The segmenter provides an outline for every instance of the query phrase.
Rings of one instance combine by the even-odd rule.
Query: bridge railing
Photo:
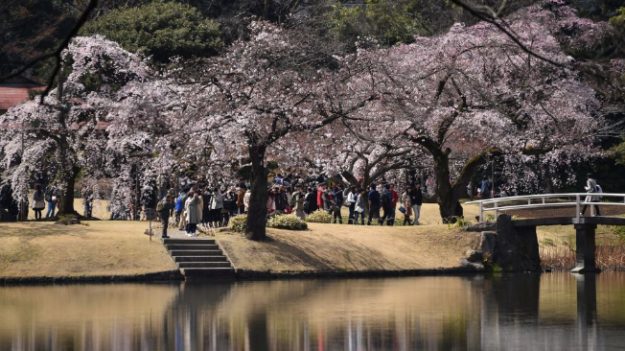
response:
[[[483,223],[485,212],[494,211],[496,218],[501,211],[521,210],[564,207],[575,207],[576,218],[579,222],[583,206],[587,205],[590,209],[590,216],[595,216],[595,206],[625,206],[625,194],[613,193],[561,193],[557,194],[542,194],[502,197],[479,200],[467,202],[467,204],[478,204],[480,209],[479,221]]]

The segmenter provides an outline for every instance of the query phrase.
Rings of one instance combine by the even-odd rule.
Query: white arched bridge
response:
[[[595,232],[597,224],[625,226],[625,194],[615,193],[562,193],[558,194],[541,194],[492,198],[467,202],[467,204],[474,204],[479,206],[479,223],[496,221],[497,236],[505,235],[513,241],[523,241],[530,244],[524,246],[527,250],[524,255],[535,256],[538,262],[538,248],[536,234],[536,226],[555,225],[573,225],[576,230],[576,266],[572,271],[577,273],[596,272],[597,268],[595,262]]]

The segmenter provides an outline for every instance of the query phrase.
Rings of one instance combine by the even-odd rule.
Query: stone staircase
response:
[[[234,278],[234,269],[230,262],[214,239],[174,239],[170,238],[164,240],[164,244],[170,254],[187,281],[192,280],[201,280],[219,278]]]

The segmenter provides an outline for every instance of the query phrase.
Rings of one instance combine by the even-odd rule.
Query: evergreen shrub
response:
[[[242,214],[244,215],[238,215],[230,218],[228,225],[231,230],[236,232],[245,233],[246,229],[246,227],[247,215]]]
[[[306,222],[315,223],[331,223],[332,219],[332,217],[327,211],[323,210],[318,210],[306,216],[305,220]]]
[[[302,220],[295,215],[289,214],[291,215],[277,215],[273,217],[268,220],[267,226],[273,228],[293,230],[304,230],[308,229],[307,223]]]

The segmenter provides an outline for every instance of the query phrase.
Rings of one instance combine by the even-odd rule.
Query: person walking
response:
[[[601,200],[601,196],[596,194],[599,194],[603,192],[601,186],[597,183],[595,179],[589,177],[584,188],[588,194],[595,194],[595,195],[587,195],[584,200],[586,203],[591,202],[598,202]],[[600,210],[598,205],[591,205],[591,216],[601,216]],[[581,211],[580,215],[584,217],[588,204],[584,204]]]
[[[35,214],[35,219],[37,220],[41,220],[42,218],[42,212],[45,207],[45,197],[44,193],[41,188],[41,185],[37,184],[35,187],[35,191],[33,195],[33,210]]]
[[[423,199],[421,188],[421,184],[417,183],[411,191],[410,196],[410,200],[412,208],[413,215],[414,217],[413,221],[413,225],[419,225],[420,215],[420,210],[422,205]]]

